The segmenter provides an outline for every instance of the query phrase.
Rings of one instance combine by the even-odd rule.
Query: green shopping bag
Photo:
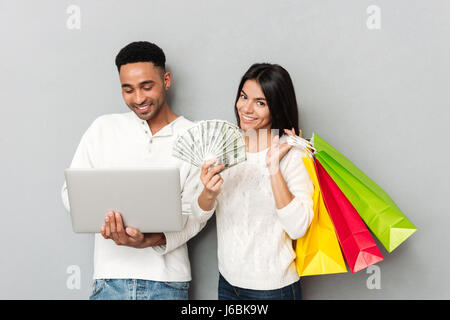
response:
[[[380,241],[390,253],[416,231],[418,230],[401,211],[391,198],[374,182],[369,178],[359,169],[340,153],[314,132],[311,142],[316,150],[316,157],[328,173],[355,208],[363,220],[372,232]]]

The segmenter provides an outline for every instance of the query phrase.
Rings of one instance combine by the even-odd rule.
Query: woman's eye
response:
[[[260,106],[265,106],[265,103],[261,101],[257,101],[257,105]]]
[[[241,94],[240,98],[241,96],[241,99],[246,99],[247,97],[243,94]]]

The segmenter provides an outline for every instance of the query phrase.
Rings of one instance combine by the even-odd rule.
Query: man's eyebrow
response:
[[[262,97],[258,97],[260,98],[256,98],[256,100],[262,100],[266,101],[266,99]],[[244,95],[248,96],[245,92],[245,91],[241,89],[241,91]]]
[[[143,81],[139,83],[140,86],[148,84],[152,84],[156,82],[152,80],[145,80],[147,81]]]
[[[156,82],[152,80],[146,80],[141,82],[140,81],[139,86],[147,85],[148,84],[152,84]],[[122,88],[129,87],[134,87],[130,84],[125,83],[121,85]]]

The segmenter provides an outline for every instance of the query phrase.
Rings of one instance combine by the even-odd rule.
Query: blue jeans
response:
[[[292,284],[279,289],[271,290],[254,290],[241,288],[233,286],[220,274],[219,275],[218,296],[219,300],[301,300],[301,289],[300,280]]]
[[[93,285],[93,289],[89,300],[188,300],[188,296],[189,282],[163,282],[147,280],[129,279],[95,279]]]

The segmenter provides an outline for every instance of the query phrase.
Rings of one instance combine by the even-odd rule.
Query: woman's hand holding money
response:
[[[223,180],[219,172],[223,170],[226,167],[222,164],[217,165],[210,167],[218,160],[214,159],[206,162],[202,165],[200,177],[201,181],[204,186],[204,188],[198,199],[198,203],[201,209],[205,211],[211,210],[214,206],[216,198],[220,192],[220,188],[223,183]]]

